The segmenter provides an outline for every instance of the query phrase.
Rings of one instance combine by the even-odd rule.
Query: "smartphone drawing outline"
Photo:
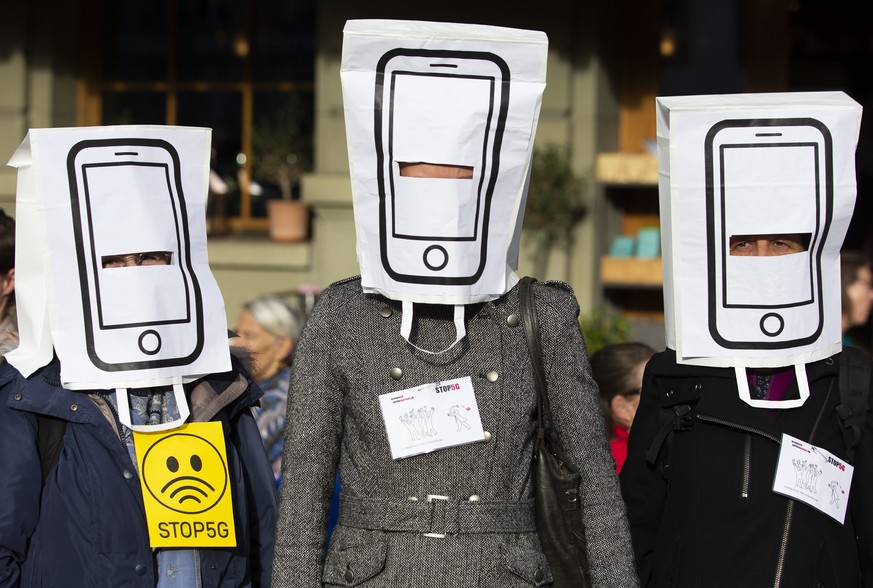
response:
[[[504,60],[493,53],[473,51],[402,49],[387,51],[378,61],[375,88],[375,141],[377,160],[377,180],[379,192],[379,221],[380,251],[383,268],[390,277],[398,282],[437,285],[469,285],[477,282],[486,266],[491,203],[499,171],[500,154],[508,110],[510,71]],[[415,235],[397,229],[395,212],[398,198],[403,198],[397,191],[398,162],[394,157],[394,93],[401,76],[426,76],[446,82],[482,82],[490,85],[488,111],[482,148],[481,169],[474,172],[476,207],[473,235]],[[450,275],[446,268],[450,259],[459,258],[470,259],[473,255],[475,270],[466,275]],[[422,260],[414,267],[400,267],[392,254],[395,247],[404,251],[404,257]],[[410,247],[418,254],[409,256]],[[450,164],[457,162],[428,162]]]
[[[821,121],[811,118],[776,118],[772,119],[732,119],[720,121],[711,127],[705,138],[706,209],[708,292],[708,325],[710,334],[719,345],[731,349],[781,349],[798,347],[812,343],[820,336],[824,325],[823,289],[821,273],[821,259],[833,213],[833,147],[830,131]],[[727,149],[772,149],[812,149],[814,208],[815,224],[810,231],[797,231],[810,236],[806,252],[808,259],[809,296],[792,302],[749,304],[728,303],[727,267],[729,254],[729,233],[726,223],[726,189],[724,156]],[[814,325],[803,332],[794,325],[802,324],[801,313],[806,314],[811,304],[817,314]],[[731,325],[746,325],[756,319],[755,336],[729,334]]]
[[[105,372],[126,371],[188,365],[198,358],[204,347],[203,301],[199,283],[191,261],[187,210],[181,179],[180,158],[174,146],[163,139],[133,138],[84,140],[75,144],[68,153],[67,166],[80,289],[82,298],[87,353],[94,365]],[[162,173],[167,187],[167,203],[174,222],[175,250],[170,261],[185,293],[185,316],[156,320],[132,321],[112,324],[105,316],[103,299],[101,295],[101,271],[125,271],[132,268],[104,269],[96,247],[96,231],[101,230],[93,224],[92,191],[89,186],[89,172],[120,166],[132,166]],[[161,353],[162,341],[168,338],[188,338],[188,350],[174,357]],[[106,358],[106,347],[111,343],[115,354],[121,346],[122,360]],[[131,253],[118,250],[115,254]]]

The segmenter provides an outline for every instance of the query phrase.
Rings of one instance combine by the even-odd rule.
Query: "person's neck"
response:
[[[748,368],[747,373],[754,375],[771,375],[793,369],[793,366],[782,366],[784,367],[766,368],[763,367],[759,368]]]
[[[283,366],[280,364],[275,366],[263,373],[256,379],[259,384],[269,380],[276,376],[281,370]]]

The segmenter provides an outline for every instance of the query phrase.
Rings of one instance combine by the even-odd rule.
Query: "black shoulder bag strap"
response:
[[[551,427],[551,414],[547,391],[547,385],[544,366],[542,359],[542,350],[539,335],[539,322],[538,317],[533,307],[533,299],[531,291],[531,285],[535,280],[527,275],[519,281],[519,291],[521,316],[527,344],[533,365],[538,401],[537,419],[538,423],[538,437],[548,439],[548,449],[561,463],[565,463],[563,452],[558,443],[557,435]]]
[[[532,278],[526,277],[519,282],[520,311],[529,353],[533,364],[538,401],[537,419],[538,425],[534,479],[536,525],[541,547],[549,563],[554,588],[587,588],[591,586],[588,570],[587,546],[579,492],[580,474],[567,463],[555,429],[551,426],[552,422],[539,334],[539,322],[533,303]]]
[[[859,444],[866,419],[873,366],[870,355],[859,349],[846,347],[840,355],[839,362],[839,382],[840,404],[836,409],[846,447],[846,459],[851,463],[854,457],[854,450]]]
[[[66,421],[56,418],[43,415],[37,415],[38,425],[37,445],[42,473],[42,481],[44,485],[50,472],[58,462],[60,453],[63,446],[63,440],[66,427]]]

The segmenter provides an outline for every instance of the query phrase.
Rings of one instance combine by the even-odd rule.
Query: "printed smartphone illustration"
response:
[[[706,137],[705,148],[709,300],[709,330],[716,342],[727,348],[754,349],[777,349],[801,346],[814,342],[822,332],[823,320],[821,257],[832,214],[833,200],[833,152],[830,132],[820,121],[809,118],[726,120],[713,125]],[[731,255],[731,238],[753,240],[756,236],[797,240],[801,245],[799,252],[786,255],[764,256]]]
[[[203,312],[201,290],[191,265],[187,213],[181,180],[179,156],[174,147],[164,140],[131,138],[81,141],[70,150],[67,162],[87,350],[94,366],[106,371],[135,370],[190,364],[200,355],[204,343]],[[137,254],[160,253],[166,264],[154,265]],[[129,262],[122,267],[107,263],[108,257],[125,256]]]
[[[375,128],[380,206],[380,245],[383,268],[394,280],[409,283],[459,285],[476,283],[485,267],[491,202],[499,170],[499,158],[508,108],[509,68],[502,59],[490,53],[441,50],[413,50],[397,49],[384,54],[377,66],[375,106]],[[465,179],[407,177],[401,174],[402,165],[409,163],[426,163],[463,168],[469,176]]]

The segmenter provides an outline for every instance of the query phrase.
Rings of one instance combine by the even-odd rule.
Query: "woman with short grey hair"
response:
[[[264,445],[278,484],[280,476],[287,398],[290,376],[290,358],[305,321],[302,313],[285,300],[275,295],[265,295],[247,302],[240,313],[236,330],[239,337],[239,344],[251,354],[252,365],[251,374],[264,392],[260,407],[255,409],[255,415]]]

